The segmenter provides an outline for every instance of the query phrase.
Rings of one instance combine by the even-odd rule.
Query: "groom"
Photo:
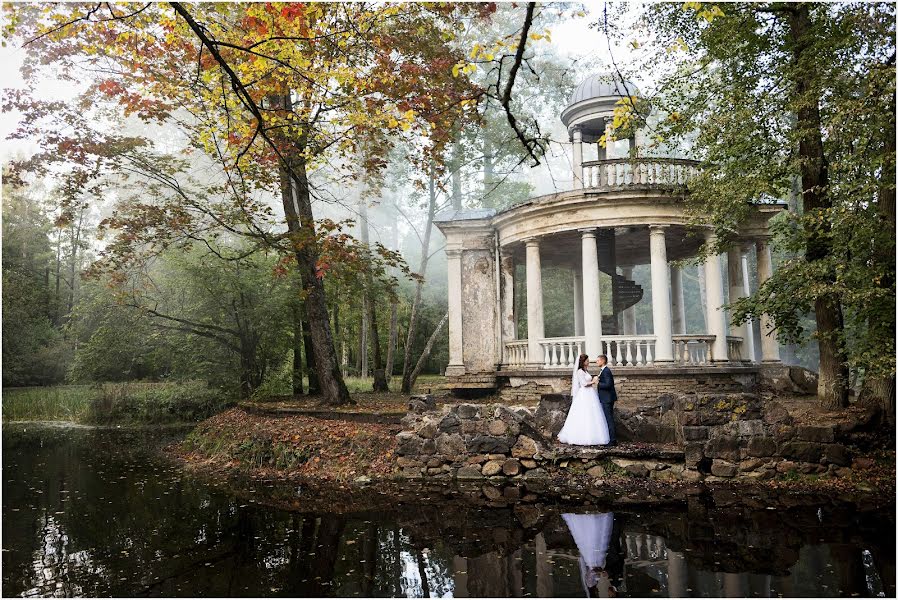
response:
[[[613,446],[617,445],[614,420],[614,404],[617,399],[613,375],[610,369],[607,365],[607,356],[602,354],[597,357],[597,365],[599,369],[597,389],[601,405],[605,415],[610,437],[609,446]]]

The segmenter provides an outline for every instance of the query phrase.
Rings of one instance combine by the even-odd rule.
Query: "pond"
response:
[[[489,507],[464,502],[464,493],[446,501],[429,495],[395,502],[389,510],[302,510],[279,510],[186,474],[158,451],[184,431],[69,428],[9,424],[3,427],[3,596],[394,596],[406,597],[559,596],[891,596],[895,595],[895,507],[861,512],[836,500],[780,502],[775,510],[761,503],[718,505],[711,496],[697,496],[677,506],[628,508],[517,502],[514,488],[504,491],[512,500]]]

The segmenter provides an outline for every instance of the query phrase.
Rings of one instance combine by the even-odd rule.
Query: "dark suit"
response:
[[[601,405],[605,415],[609,431],[610,443],[616,443],[613,406],[617,399],[613,375],[607,364],[600,372],[598,382],[598,393]]]

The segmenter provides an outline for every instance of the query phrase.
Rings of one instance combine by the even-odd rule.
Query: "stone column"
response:
[[[582,240],[582,276],[584,319],[585,352],[593,357],[601,353],[601,338],[602,334],[599,280],[599,270],[595,229],[580,229]]]
[[[462,301],[462,270],[461,265],[462,249],[447,249],[448,294],[449,330],[449,362],[446,369],[446,376],[461,375],[465,372],[463,360],[463,343],[462,334],[463,330]]]
[[[611,120],[606,120],[604,130],[606,142],[606,147],[602,149],[600,144],[599,146],[602,159],[611,159],[616,157],[612,146],[614,142],[611,140],[613,129]]]
[[[682,281],[682,271],[680,267],[671,264],[670,271],[671,303],[672,321],[672,333],[681,335],[686,334],[686,321],[684,295]]]
[[[668,596],[672,598],[683,598],[688,596],[688,567],[683,553],[674,551],[667,549],[667,558],[668,564],[667,568],[668,580]]]
[[[526,294],[528,322],[528,362],[534,365],[543,365],[544,359],[540,342],[544,337],[544,321],[539,240],[535,238],[531,238],[525,241],[526,247]]]
[[[754,319],[750,319],[746,322],[747,336],[747,345],[745,346],[748,360],[753,363],[758,362],[755,348],[754,323]],[[748,246],[743,245],[740,250],[740,254],[742,271],[742,278],[744,286],[744,290],[745,296],[750,296],[752,292],[751,290],[747,255],[748,251]]]
[[[666,226],[653,225],[649,227],[650,233],[650,243],[652,295],[653,330],[656,338],[654,357],[655,362],[669,362],[673,360],[671,318],[670,283],[668,275],[665,235]]]
[[[622,318],[622,333],[625,335],[636,335],[636,321],[635,304],[623,310],[621,314]],[[621,275],[627,279],[633,281],[633,267],[621,267]]]
[[[706,295],[707,303],[706,312],[708,324],[708,333],[715,336],[712,348],[713,362],[728,362],[727,339],[727,317],[723,308],[724,298],[720,255],[715,254],[707,258],[705,264]],[[715,244],[715,235],[709,230],[706,234],[706,242],[710,245]]]
[[[540,533],[535,536],[534,543],[534,549],[536,568],[536,592],[538,597],[550,597],[554,596],[552,573],[552,564],[549,559],[546,541],[543,533]]]
[[[741,252],[736,248],[731,248],[727,253],[727,263],[729,294],[729,303],[733,303],[737,299],[746,296],[745,288],[742,271],[741,258]],[[748,340],[749,331],[746,323],[739,325],[730,324],[730,334],[737,337],[741,337],[743,341],[741,350],[742,354],[741,359],[746,361],[748,356]]]
[[[761,344],[761,358],[763,363],[777,363],[781,362],[780,357],[779,348],[772,322],[768,315],[764,314],[759,317]],[[766,239],[761,239],[756,242],[758,276],[759,288],[772,274],[772,262],[771,255],[768,243]]]
[[[502,254],[500,263],[501,285],[501,317],[500,321],[502,340],[502,348],[503,362],[507,362],[504,353],[504,344],[508,342],[516,339],[516,324],[514,312],[514,261],[512,256],[507,254]]]
[[[582,269],[576,267],[573,269],[574,289],[574,336],[584,336],[583,292]]]
[[[583,188],[583,169],[582,165],[583,161],[582,133],[579,127],[575,127],[572,132],[573,154],[573,185],[574,189],[579,189]]]

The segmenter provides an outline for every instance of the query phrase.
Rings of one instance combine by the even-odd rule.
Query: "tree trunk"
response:
[[[284,185],[290,179],[288,170],[281,167],[282,201],[290,233],[294,234],[295,256],[303,285],[306,292],[305,303],[306,321],[302,324],[304,334],[308,331],[308,342],[306,346],[306,356],[313,361],[315,377],[324,403],[330,405],[339,405],[353,403],[338,367],[327,309],[325,290],[317,272],[318,255],[315,243],[315,228],[306,169],[303,160],[295,160],[291,167],[293,173],[292,185]],[[309,389],[312,394],[313,369],[309,369]]]
[[[429,176],[429,198],[428,215],[422,245],[420,266],[418,273],[422,279],[416,282],[415,294],[411,309],[404,353],[401,393],[409,394],[413,384],[411,369],[411,355],[413,342],[417,332],[418,312],[420,306],[425,275],[429,258],[429,250],[433,219],[435,214],[436,204],[435,177],[433,166],[431,164]]]
[[[894,289],[895,281],[895,244],[892,236],[896,226],[896,194],[895,181],[896,131],[895,94],[893,90],[893,98],[891,118],[886,128],[883,154],[889,159],[883,166],[877,201],[877,215],[882,225],[881,231],[885,232],[884,238],[875,242],[875,261],[886,267],[880,270],[886,274],[878,284],[881,289],[888,290],[891,296],[890,311],[894,315],[895,305]],[[865,377],[860,397],[875,404],[880,407],[887,423],[894,428],[896,423],[895,402],[895,376],[893,372],[890,376],[873,376]],[[868,320],[869,334],[875,340],[895,340],[895,319],[891,318],[872,318]],[[883,352],[894,356],[894,345],[887,348],[883,348]]]
[[[398,339],[398,296],[394,296],[391,301],[390,325],[385,370],[385,376],[388,385],[392,377],[394,368],[395,359],[395,355]],[[398,228],[394,223],[392,230],[392,249],[399,252]],[[394,276],[398,272],[394,269]]]
[[[430,355],[434,344],[442,329],[448,320],[448,311],[447,311],[432,333],[425,347],[420,356],[412,373],[411,373],[408,391],[403,393],[410,393],[423,367]]]
[[[795,90],[794,101],[798,104],[797,127],[800,133],[799,142],[800,170],[804,213],[822,212],[832,207],[828,192],[828,162],[824,153],[819,105],[820,96],[814,62],[809,46],[813,35],[809,5],[799,2],[789,13],[789,32],[792,49]],[[818,385],[818,396],[821,407],[827,410],[840,409],[848,405],[848,367],[844,350],[839,340],[843,332],[843,316],[839,298],[832,292],[816,298],[815,305],[820,362]],[[824,220],[822,230],[808,225],[806,256],[808,262],[826,260],[832,253],[829,224]],[[828,285],[835,282],[835,273],[828,273],[825,278]]]
[[[387,354],[385,368],[385,377],[388,384],[392,377],[395,363],[395,352],[398,340],[398,301],[395,297],[391,302],[390,324]]]
[[[304,393],[304,386],[303,381],[304,375],[302,351],[303,343],[304,339],[302,325],[302,309],[301,304],[298,299],[294,299],[291,305],[292,311],[293,333],[293,338],[292,342],[293,350],[292,392],[295,395],[300,395]]]

